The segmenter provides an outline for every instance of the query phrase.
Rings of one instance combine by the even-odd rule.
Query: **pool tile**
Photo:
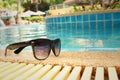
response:
[[[61,17],[61,22],[65,22],[66,21],[65,17]]]
[[[76,26],[76,23],[72,23],[71,26],[72,28],[73,26],[73,31]]]
[[[84,23],[80,22],[78,23],[77,24],[78,29],[82,30],[83,25],[82,24]]]
[[[58,20],[56,21],[61,22],[61,17],[58,17]]]
[[[90,22],[90,34],[93,35],[91,36],[96,35],[96,22]]]
[[[95,21],[96,19],[96,14],[90,14],[90,19],[91,21]]]
[[[89,22],[83,22],[83,31],[84,35],[89,35],[90,25],[89,27]]]
[[[105,18],[104,19],[104,14],[97,14],[97,19],[100,20],[104,20]]]
[[[97,22],[98,28],[98,30],[104,30],[104,26],[105,28],[104,23],[106,22],[100,21]]]
[[[105,20],[112,20],[112,13],[106,13],[105,16]]]
[[[83,26],[84,28],[89,30],[89,22],[83,22]]]
[[[96,22],[90,22],[90,28],[92,29],[96,29]]]
[[[77,22],[81,21],[82,20],[82,16],[80,15],[78,15],[77,18]]]
[[[119,31],[120,31],[120,26],[119,28],[120,22],[120,20],[115,21],[113,22],[114,24],[113,23],[114,29],[114,30]]]
[[[113,19],[120,19],[120,12],[116,12],[114,13],[113,14]]]
[[[66,22],[71,22],[71,17],[69,16],[64,17],[66,18]]]
[[[61,28],[61,24],[59,22],[57,25],[58,30],[59,29]]]
[[[76,20],[76,16],[71,16],[71,20],[72,22],[76,22],[77,18]]]
[[[83,21],[88,21],[89,19],[89,18],[88,14],[84,14],[83,17]]]
[[[107,31],[108,30],[111,28],[112,28],[113,24],[113,22],[111,21],[105,21],[105,26]]]
[[[57,18],[54,18],[54,22],[57,22]]]
[[[97,31],[98,35],[104,35],[104,28],[105,30],[104,22],[102,21],[98,21],[97,23],[98,27],[97,25]]]
[[[67,25],[65,23],[62,23],[62,28],[63,28]]]
[[[112,21],[105,21],[105,34],[111,34],[112,32],[112,23],[113,25]]]
[[[81,25],[76,27],[76,32],[80,34],[82,33],[82,26]]]

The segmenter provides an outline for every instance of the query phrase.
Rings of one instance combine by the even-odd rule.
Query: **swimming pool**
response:
[[[33,24],[31,25],[24,25],[14,26],[4,27],[0,27],[0,48],[4,48],[9,44],[16,42],[26,41],[29,40],[39,38],[46,38],[46,34],[47,34],[45,25]]]
[[[119,43],[120,38],[119,36],[117,37],[112,37],[111,35],[111,38],[104,37],[102,38],[90,38],[95,36],[91,36],[89,37],[88,35],[88,38],[83,38],[82,36],[84,35],[76,35],[76,33],[68,33],[64,32],[64,30],[55,32],[51,34],[49,33],[51,30],[51,29],[44,25],[36,24],[32,24],[34,25],[23,25],[17,26],[5,27],[1,27],[0,30],[0,49],[5,49],[5,47],[9,44],[16,42],[26,41],[28,40],[40,38],[47,38],[52,39],[59,38],[61,39],[62,47],[62,51],[80,51],[84,50],[93,51],[93,50],[100,51],[116,51],[120,46],[120,41]],[[74,35],[74,37],[70,37],[70,35]],[[73,32],[75,30],[77,30],[73,28]],[[29,47],[25,49],[30,49]],[[116,34],[120,34],[120,33],[116,33]],[[64,28],[65,29],[66,31],[66,28]]]
[[[68,47],[74,50],[78,50],[82,49],[87,50],[107,51],[113,51],[120,47],[120,10],[116,10],[118,9],[114,10],[106,10],[85,12],[72,13],[68,14],[60,15],[47,16],[46,19],[46,26],[47,24],[49,34],[56,34],[60,37],[64,39],[66,40],[62,42],[64,42],[66,46],[63,47]],[[74,48],[76,49],[73,49]]]

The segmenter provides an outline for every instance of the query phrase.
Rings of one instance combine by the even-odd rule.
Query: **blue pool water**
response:
[[[86,35],[80,35],[75,33],[78,33],[73,31],[76,31],[76,28],[72,28],[73,33],[65,33],[67,32],[63,31],[67,29],[65,27],[63,30],[59,30],[59,29],[56,31],[54,31],[54,29],[46,27],[48,26],[38,24],[34,24],[32,25],[24,25],[16,26],[4,27],[0,27],[0,49],[5,49],[5,47],[9,44],[16,42],[26,41],[28,40],[40,38],[47,38],[51,39],[60,38],[61,40],[62,46],[62,50],[65,51],[80,51],[85,50],[94,51],[92,50],[101,51],[116,51],[120,46],[120,36],[99,37],[99,36],[102,36],[102,33],[101,35],[97,35],[95,34],[97,37],[91,35],[90,37],[89,35],[85,37],[82,37]],[[54,33],[50,33],[51,29],[52,29]],[[120,31],[119,34],[117,31],[116,35],[120,35]],[[27,48],[25,49],[29,49],[31,48]],[[72,34],[72,38],[71,36]]]
[[[91,50],[100,51],[116,51],[119,47],[120,49],[120,10],[104,10],[106,11],[91,12],[72,14],[68,15],[56,16],[49,16],[46,18],[47,32],[50,34],[55,34],[61,38],[63,39],[63,45],[64,49],[69,48],[69,50],[86,50],[93,51]]]
[[[9,44],[11,44],[17,42],[25,41],[38,38],[46,38],[46,36],[47,34],[45,25],[33,24],[31,25],[24,25],[14,26],[4,27],[0,27],[0,48],[4,48]]]

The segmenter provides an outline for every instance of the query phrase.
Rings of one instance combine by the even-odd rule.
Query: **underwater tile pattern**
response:
[[[104,40],[102,41],[107,43],[110,42],[110,43],[113,42],[112,44],[113,44],[120,45],[120,42],[115,40],[120,40],[120,12],[111,12],[107,13],[101,13],[87,14],[83,14],[71,16],[65,16],[49,18],[46,18],[46,25],[48,30],[48,34],[52,34],[54,33],[57,35],[53,37],[56,37],[58,34],[60,38],[62,38],[66,36],[66,38],[78,38],[93,39],[97,39]],[[109,46],[111,45],[107,45],[105,46]],[[112,45],[114,46],[116,45]]]
[[[72,35],[72,34],[76,34],[78,36],[76,37],[81,37],[81,33],[83,37],[86,35],[90,34],[96,38],[96,34],[102,35],[104,34],[103,38],[104,37],[108,36],[106,37],[108,37],[109,34],[110,36],[115,34],[115,35],[117,34],[113,32],[120,31],[120,26],[119,28],[120,22],[120,12],[110,12],[112,13],[107,13],[91,14],[87,14],[72,16],[67,16],[48,18],[46,20],[46,24],[50,32],[52,32],[56,31],[56,30],[61,32],[64,31],[67,33],[67,34],[63,34],[66,35],[69,33],[70,34],[71,31],[71,35],[69,35],[67,36],[71,37],[75,37],[75,35]]]

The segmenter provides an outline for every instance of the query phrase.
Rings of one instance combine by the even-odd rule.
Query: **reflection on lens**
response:
[[[55,55],[58,56],[60,52],[61,48],[61,43],[59,39],[55,41],[55,46],[54,44],[55,48]]]
[[[34,47],[35,53],[36,58],[40,59],[44,59],[48,57],[50,49],[50,46],[48,44],[44,43],[40,43],[38,44]]]

